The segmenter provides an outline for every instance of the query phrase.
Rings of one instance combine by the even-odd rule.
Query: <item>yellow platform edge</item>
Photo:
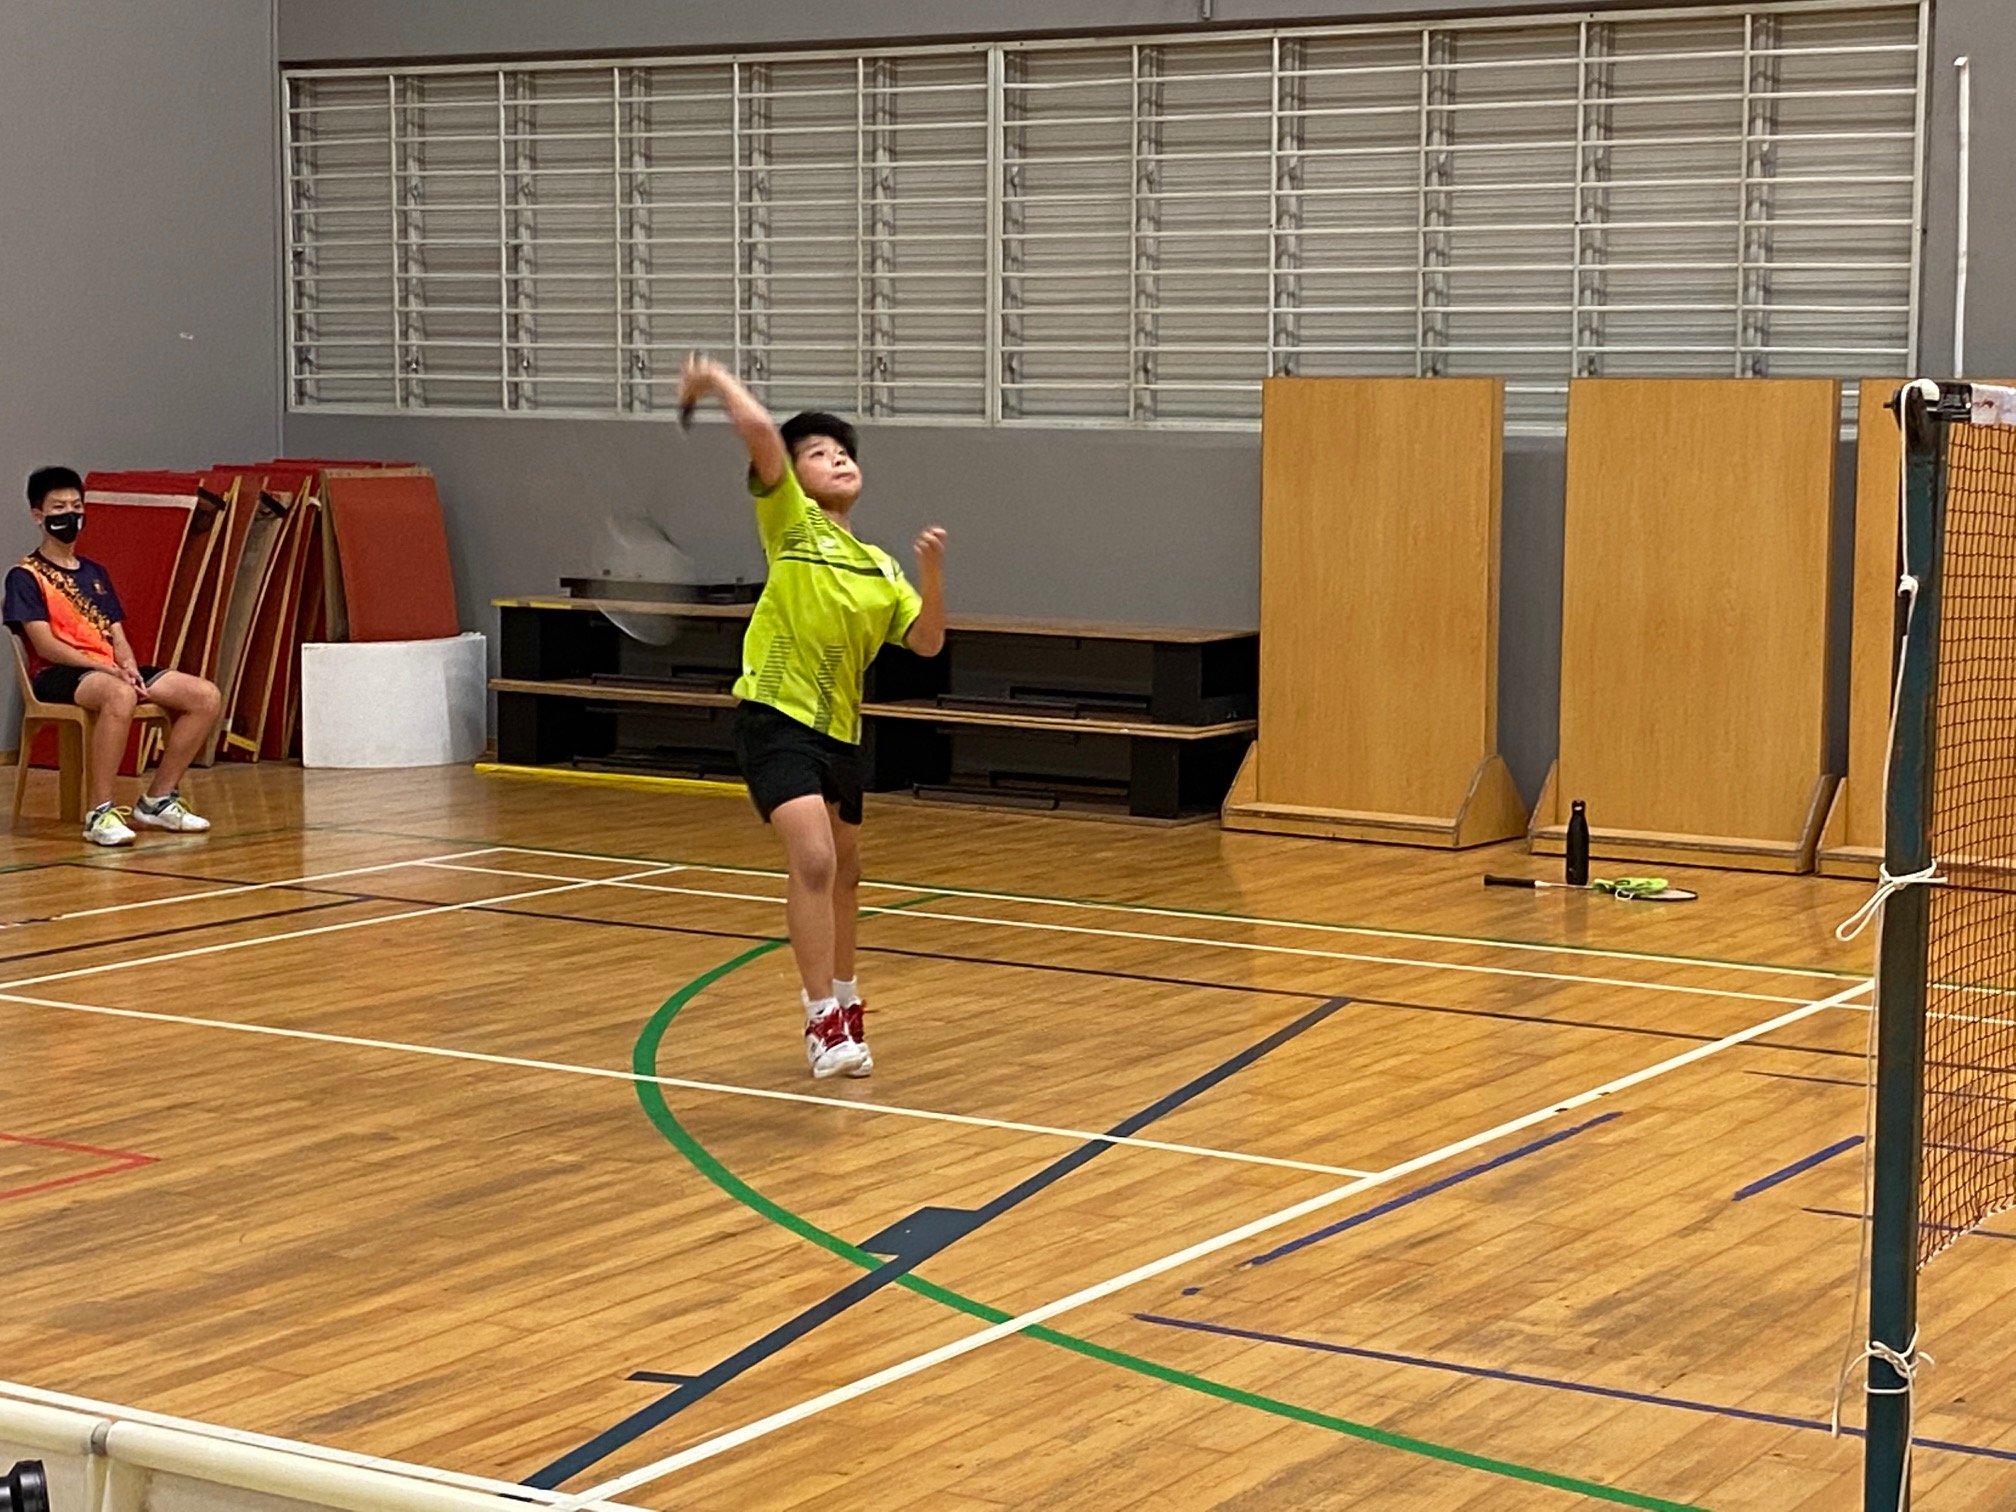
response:
[[[473,765],[478,775],[522,778],[572,784],[607,786],[645,791],[706,793],[741,797],[747,794],[746,786],[739,782],[588,771],[479,761]]]

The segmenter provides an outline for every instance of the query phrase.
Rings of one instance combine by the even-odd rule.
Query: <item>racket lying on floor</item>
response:
[[[1525,878],[1489,875],[1484,878],[1485,887],[1505,887],[1541,890],[1589,891],[1606,893],[1623,901],[1672,902],[1694,901],[1698,895],[1695,891],[1670,886],[1666,879],[1653,877],[1632,877],[1592,880],[1587,886]]]

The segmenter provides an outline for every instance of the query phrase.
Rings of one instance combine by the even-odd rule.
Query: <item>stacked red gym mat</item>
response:
[[[203,472],[94,472],[86,479],[87,527],[77,549],[108,568],[126,613],[125,631],[139,661],[192,673],[218,683],[226,712],[217,747],[204,756],[253,761],[299,753],[300,647],[304,641],[421,639],[454,636],[459,628],[441,509],[432,474],[414,464],[351,460],[282,458],[259,463],[220,465]],[[43,737],[32,752],[36,765],[54,765],[54,737]],[[125,770],[153,756],[137,737]]]

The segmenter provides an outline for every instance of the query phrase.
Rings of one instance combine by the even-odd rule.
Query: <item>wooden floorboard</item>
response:
[[[1769,1179],[1861,1132],[1866,1012],[1798,1009],[1851,987],[1868,949],[1832,938],[1861,883],[1687,872],[1699,903],[1669,907],[1482,889],[1483,872],[1551,868],[1511,846],[1465,856],[1191,829],[1150,830],[870,801],[862,969],[879,1069],[868,1082],[810,1082],[797,1032],[772,838],[737,796],[655,796],[483,778],[462,770],[332,774],[268,765],[206,772],[193,787],[216,832],[95,853],[52,819],[54,784],[40,778],[0,861],[0,922],[0,971],[0,1357],[14,1382],[513,1481],[575,1456],[577,1490],[816,1402],[819,1409],[625,1493],[636,1507],[1512,1508],[1623,1504],[1776,1509],[1852,1502],[1860,1447],[1823,1431],[1849,1320],[1861,1224],[1860,1149]],[[1919,1410],[1919,1507],[2016,1505],[2016,1244],[2008,1221],[1960,1243],[1923,1277],[1924,1342],[1936,1357]],[[1557,1103],[1791,1012],[1795,1021],[1597,1101],[1549,1115]],[[852,1385],[1064,1298],[1057,1317],[867,1390]],[[1213,1239],[1327,1194],[1326,1206],[1218,1248]],[[1115,1290],[1105,1283],[1200,1246],[1210,1252]]]

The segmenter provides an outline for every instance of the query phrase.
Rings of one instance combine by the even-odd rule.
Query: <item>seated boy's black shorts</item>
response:
[[[105,669],[70,666],[47,666],[35,675],[32,684],[35,697],[45,703],[74,705],[78,688],[84,678],[93,672]],[[139,669],[143,682],[149,685],[163,675],[166,669],[143,664]]]
[[[864,775],[860,747],[823,734],[765,704],[746,700],[737,707],[733,724],[733,742],[737,761],[759,814],[768,821],[776,808],[794,798],[817,795],[836,807],[841,821],[858,826],[863,820]]]

